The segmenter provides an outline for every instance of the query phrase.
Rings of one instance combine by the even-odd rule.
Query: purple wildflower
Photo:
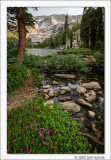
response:
[[[31,124],[30,128],[32,129],[33,127]]]
[[[8,147],[8,152],[10,150]]]
[[[20,148],[20,151],[22,151],[22,148]]]
[[[13,142],[16,142],[16,139],[14,139]]]
[[[23,121],[19,120],[19,124],[20,123]]]

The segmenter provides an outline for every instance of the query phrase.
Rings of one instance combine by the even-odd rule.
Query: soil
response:
[[[30,69],[29,74],[29,75],[25,80],[23,86],[20,90],[15,92],[11,92],[8,96],[7,101],[7,108],[10,109],[13,107],[16,107],[20,105],[20,101],[24,101],[28,99],[30,100],[37,92],[38,91],[38,87],[34,86],[33,83],[32,71]]]

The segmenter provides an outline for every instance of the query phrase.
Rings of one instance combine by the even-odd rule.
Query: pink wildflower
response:
[[[44,142],[43,143],[43,144],[49,146],[49,143],[47,142],[48,143]]]
[[[35,122],[34,123],[35,125]]]
[[[41,143],[38,144],[41,145]]]
[[[48,135],[50,132],[51,131],[48,131]]]
[[[37,131],[37,128],[34,129]]]
[[[12,122],[15,124],[15,121]]]
[[[28,123],[30,124],[30,120]]]
[[[13,109],[15,108],[13,107],[12,107]]]
[[[33,127],[31,124],[30,128],[32,129]]]
[[[8,132],[11,133],[11,131]]]
[[[26,146],[26,143],[23,144]]]
[[[20,148],[20,151],[22,151],[22,148]]]
[[[20,123],[23,121],[19,120],[19,124]]]
[[[16,142],[16,139],[14,139],[13,142]]]
[[[31,143],[34,145],[34,142]]]
[[[42,111],[39,112],[42,113]]]
[[[33,150],[30,149],[29,151],[31,152]]]
[[[20,115],[23,116],[23,114]]]
[[[39,134],[40,138],[42,135],[42,133],[40,131]]]
[[[8,150],[9,152],[9,147]]]
[[[20,108],[23,109],[23,106]]]
[[[15,115],[14,119],[16,117]]]
[[[38,141],[38,139],[35,140]]]
[[[28,118],[25,119],[28,120]]]
[[[38,128],[40,128],[40,125],[38,125]]]
[[[32,104],[31,107],[33,106]]]
[[[45,133],[45,129],[43,128],[39,128],[43,130],[44,131],[41,131]]]

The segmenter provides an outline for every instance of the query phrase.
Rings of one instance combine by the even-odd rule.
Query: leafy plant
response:
[[[18,88],[20,88],[24,81],[24,78],[28,77],[27,76],[27,68],[24,66],[10,64],[10,65],[7,66],[7,91],[10,92]]]
[[[40,83],[41,85],[41,83],[43,79],[39,72],[40,72],[40,70],[36,68],[33,68],[32,71],[32,73],[34,81],[34,85],[38,86]]]
[[[97,67],[102,67],[103,69],[104,65],[104,53],[99,52],[95,52],[94,56],[95,58]]]
[[[33,100],[22,104],[22,105],[7,111],[7,143],[7,147],[8,153],[90,153],[92,148],[91,144],[89,144],[88,140],[82,136],[79,132],[80,124],[77,123],[75,119],[72,119],[70,113],[68,112],[64,112],[62,108],[57,104],[55,104],[51,110],[50,105],[51,104],[47,105],[44,104],[45,100],[43,97],[34,97]]]

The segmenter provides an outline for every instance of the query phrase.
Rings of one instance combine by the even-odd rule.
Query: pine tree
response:
[[[7,15],[8,19],[7,20],[7,24],[8,28],[13,28],[14,25],[15,27],[17,23],[18,30],[18,34],[19,38],[18,46],[16,54],[17,59],[18,63],[23,64],[23,62],[25,51],[26,36],[27,30],[26,31],[26,26],[33,26],[35,21],[33,18],[32,14],[28,13],[28,7],[8,7],[7,11]],[[34,6],[33,8],[37,10],[36,6],[35,8]]]

